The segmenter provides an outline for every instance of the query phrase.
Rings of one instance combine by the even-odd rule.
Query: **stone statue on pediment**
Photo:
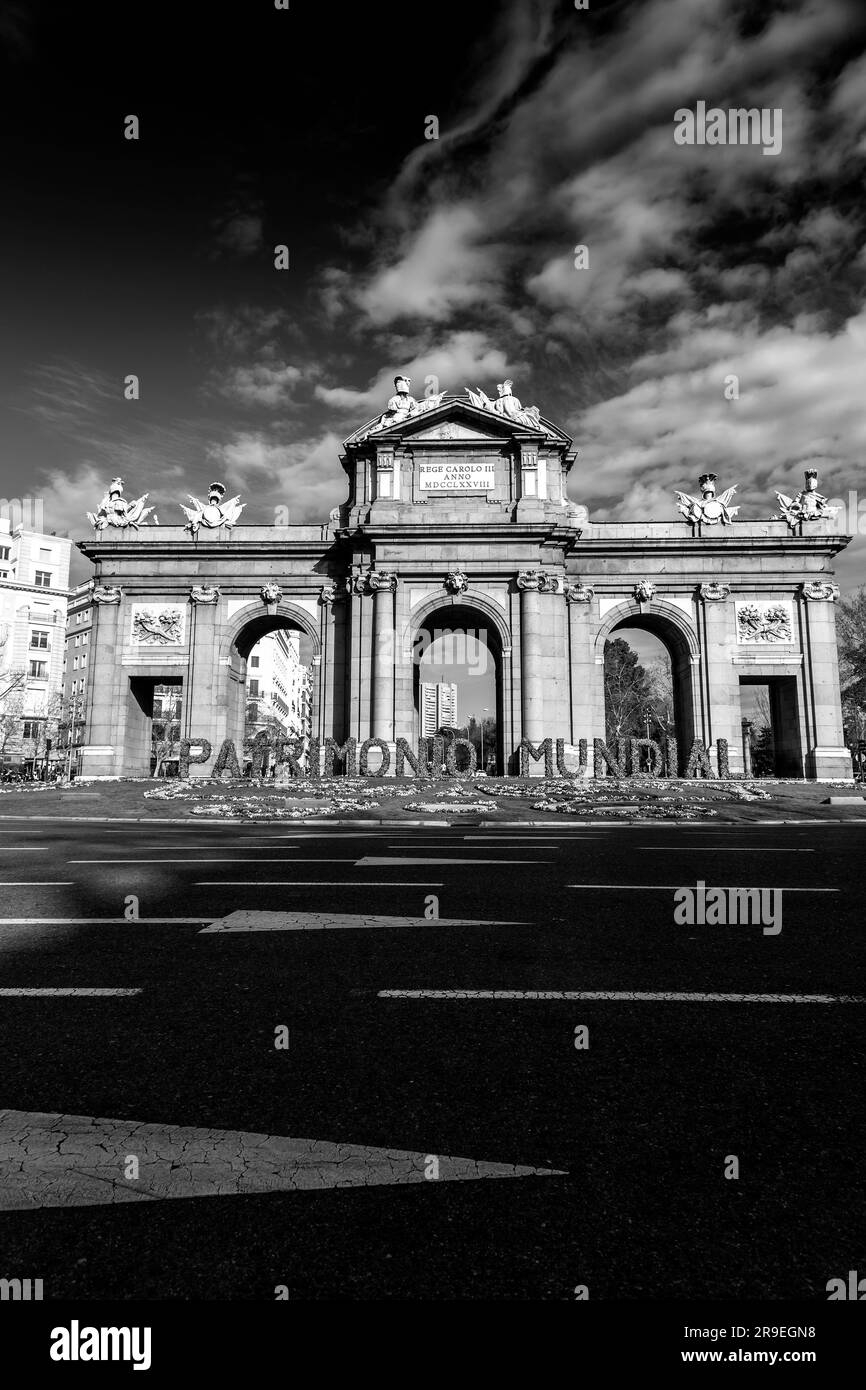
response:
[[[715,525],[719,524],[726,525],[732,523],[740,507],[729,505],[737,488],[735,484],[717,497],[716,492],[716,474],[706,473],[699,478],[700,500],[682,492],[676,492],[678,509],[686,520],[694,524]]]
[[[127,501],[122,495],[124,487],[123,478],[115,477],[109,485],[108,489],[95,512],[87,512],[88,519],[96,531],[101,531],[110,526],[122,529],[129,527],[137,528],[154,511],[154,507],[145,507],[148,493],[133,501]]]
[[[226,491],[225,486],[217,481],[210,485],[207,503],[203,505],[194,495],[188,495],[192,508],[180,505],[188,520],[184,528],[195,538],[200,527],[214,529],[224,526],[230,531],[246,504],[240,502],[240,497],[236,496],[227,502],[223,501]]]
[[[479,408],[488,410],[514,422],[535,429],[542,429],[538,407],[534,406],[524,408],[512,391],[513,382],[509,379],[497,385],[498,397],[495,401],[488,397],[484,391],[478,388],[474,391],[467,387],[466,389],[472,404]]]
[[[829,505],[828,498],[818,492],[818,473],[816,469],[806,469],[804,475],[805,486],[793,499],[777,491],[776,496],[782,515],[792,529],[796,529],[800,522],[817,520],[834,517],[840,508]]]
[[[420,402],[412,396],[409,389],[411,384],[410,378],[401,375],[394,378],[395,393],[388,401],[385,412],[371,428],[370,433],[398,424],[417,415],[428,412],[439,405],[446,392],[442,392],[424,397]]]

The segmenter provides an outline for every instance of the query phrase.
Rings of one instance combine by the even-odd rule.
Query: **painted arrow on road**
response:
[[[492,921],[477,919],[447,919],[380,915],[301,912],[284,912],[261,910],[238,910],[205,926],[199,934],[251,931],[279,931],[415,927],[426,928],[481,926],[527,925],[520,922]]]
[[[564,1175],[563,1171],[392,1149],[268,1135],[251,1132],[198,1128],[95,1117],[6,1110],[0,1112],[0,1211],[212,1196],[227,1196],[414,1183]]]

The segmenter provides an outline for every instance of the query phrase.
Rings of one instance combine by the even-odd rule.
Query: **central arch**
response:
[[[404,711],[404,728],[410,721],[416,740],[422,733],[421,687],[422,679],[421,658],[426,650],[434,651],[437,640],[447,635],[470,634],[481,639],[492,661],[495,691],[491,708],[496,720],[496,751],[491,763],[497,775],[501,775],[507,763],[511,737],[510,704],[510,634],[504,611],[484,595],[476,594],[471,589],[459,594],[432,596],[412,611],[410,623],[412,660],[411,710]],[[483,708],[473,712],[483,718]],[[485,764],[489,758],[485,749]]]
[[[595,660],[603,669],[605,646],[621,629],[638,629],[651,634],[659,640],[666,650],[670,660],[674,719],[679,765],[676,773],[683,775],[693,741],[700,723],[698,682],[695,678],[700,658],[700,646],[694,626],[683,611],[668,601],[655,600],[650,604],[642,604],[630,599],[619,604],[607,614],[598,631],[595,644]]]

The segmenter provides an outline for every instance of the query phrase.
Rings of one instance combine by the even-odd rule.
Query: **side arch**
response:
[[[258,640],[269,632],[288,625],[299,629],[311,640],[314,656],[321,656],[321,638],[319,626],[304,608],[284,598],[272,613],[263,604],[252,601],[236,613],[227,624],[222,639],[220,654],[221,662],[229,662],[235,649],[244,659]],[[246,637],[240,641],[246,629],[250,629]]]
[[[633,627],[651,633],[665,645],[669,652],[673,698],[674,720],[678,746],[679,775],[683,775],[689,750],[695,736],[703,736],[704,728],[700,672],[701,646],[696,627],[682,609],[662,598],[642,604],[631,598],[618,602],[604,617],[597,631],[594,644],[595,668],[600,671],[599,711],[603,729],[605,704],[603,671],[605,659],[605,645],[621,627]]]

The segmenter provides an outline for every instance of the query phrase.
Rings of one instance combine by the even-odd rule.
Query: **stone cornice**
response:
[[[12,580],[2,579],[0,583],[0,590],[8,590],[30,594],[37,598],[43,598],[47,596],[51,596],[68,599],[71,591],[65,588],[47,588],[26,584]]]
[[[783,561],[794,555],[819,554],[836,555],[850,543],[852,536],[835,534],[792,536],[783,522],[778,524],[784,528],[774,535],[748,535],[732,533],[733,529],[709,537],[675,536],[645,536],[625,535],[604,537],[602,526],[590,526],[580,540],[578,549],[581,555],[634,555],[635,551],[682,555],[697,560],[705,556],[730,556],[738,554],[778,554]]]

